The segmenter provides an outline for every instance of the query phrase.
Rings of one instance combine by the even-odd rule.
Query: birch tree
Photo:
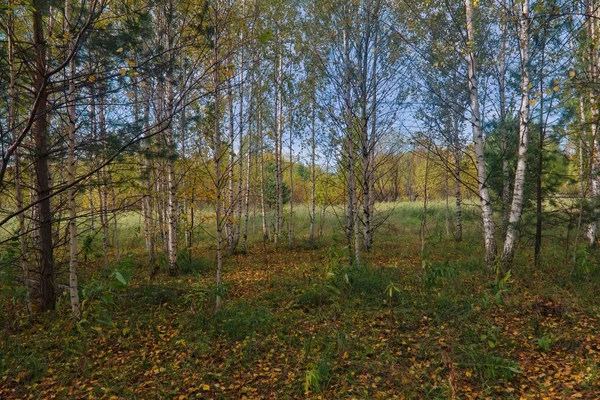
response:
[[[475,41],[473,23],[473,6],[471,0],[465,0],[467,43],[468,83],[471,106],[471,113],[470,122],[472,127],[475,156],[475,160],[477,171],[478,185],[483,225],[483,231],[485,250],[485,258],[488,268],[493,269],[496,261],[497,251],[494,226],[492,205],[487,180],[487,176],[484,151],[484,145],[483,130],[480,109],[480,104],[477,74],[477,66],[473,47]]]
[[[529,49],[529,0],[523,0],[520,6],[521,14],[519,20],[519,42],[521,73],[521,103],[519,111],[519,139],[517,163],[512,200],[505,241],[501,258],[503,268],[506,270],[512,267],[518,233],[518,224],[520,221],[523,209],[524,193],[527,164],[527,158],[529,127],[530,100],[529,93],[530,88],[529,67],[530,60]]]

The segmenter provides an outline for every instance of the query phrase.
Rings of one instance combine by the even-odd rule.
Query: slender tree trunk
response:
[[[290,109],[291,118],[290,116],[290,124],[289,145],[290,167],[290,211],[288,225],[288,247],[291,248],[293,244],[293,208],[294,204],[293,199],[294,194],[293,177],[293,172],[294,168],[293,157],[293,114]]]
[[[475,42],[473,32],[473,13],[471,0],[465,0],[467,27],[468,53],[467,51],[469,87],[472,113],[471,120],[475,150],[476,163],[478,179],[479,193],[481,204],[486,263],[489,269],[493,269],[497,255],[494,227],[493,214],[487,179],[484,151],[483,130],[481,124],[481,120],[477,79],[476,72],[477,71],[474,53],[470,45]]]
[[[370,9],[367,15],[365,25],[365,32],[358,50],[357,56],[360,61],[359,85],[361,121],[360,122],[360,161],[362,168],[362,176],[360,182],[360,187],[362,190],[362,241],[364,252],[369,252],[370,205],[369,200],[370,196],[369,192],[370,161],[371,161],[369,131],[367,110],[368,108],[367,80],[368,68],[368,59],[371,33],[370,14]]]
[[[245,125],[244,116],[244,77],[244,29],[243,25],[240,29],[240,41],[241,45],[240,54],[240,69],[239,92],[240,97],[239,116],[239,136],[238,141],[239,145],[238,168],[237,208],[237,213],[234,240],[235,248],[238,244],[240,239],[241,230],[242,210],[244,197],[243,192],[243,172],[244,170],[243,165],[244,129]],[[245,0],[242,0],[242,16],[245,17]],[[249,142],[248,140],[247,151],[249,154]]]
[[[244,191],[244,226],[242,236],[242,249],[245,251],[247,247],[248,230],[249,220],[249,208],[250,198],[251,182],[252,160],[252,142],[253,144],[252,126],[249,126],[247,139],[248,143],[246,155],[246,183]],[[252,105],[253,98],[253,94],[251,91],[251,96],[250,103],[251,107],[250,114],[252,116],[254,111]]]
[[[81,312],[78,291],[77,266],[77,256],[78,252],[77,243],[77,228],[76,219],[77,215],[75,198],[76,194],[76,189],[74,186],[76,170],[75,161],[75,144],[76,124],[75,93],[76,89],[74,79],[76,72],[75,58],[73,58],[69,64],[68,79],[69,83],[67,112],[69,121],[68,124],[68,154],[67,163],[68,183],[69,187],[68,192],[69,222],[69,244],[70,248],[69,261],[69,290],[73,317],[78,319]],[[67,32],[72,32],[71,7],[71,0],[65,0],[65,19]],[[69,52],[74,52],[74,43],[70,43]],[[72,34],[68,36],[72,39]]]
[[[450,195],[449,190],[449,173],[448,169],[445,169],[445,221],[446,237],[450,237],[450,218],[449,199]],[[446,159],[450,160],[450,150],[449,147],[446,151]]]
[[[321,209],[321,216],[319,224],[319,241],[321,241],[323,237],[323,230],[325,219],[326,211],[328,203],[329,187],[329,163],[327,163],[325,173],[325,180],[323,202]]]
[[[8,128],[16,140],[16,106],[17,102],[16,79],[16,67],[14,57],[15,52],[14,47],[14,11],[9,8],[7,29],[8,27],[8,53],[9,75],[9,103]],[[27,236],[25,222],[25,213],[21,212],[18,217],[20,256],[24,284],[26,292],[26,307],[29,314],[32,314],[32,308],[31,301],[29,297],[29,268],[27,244]],[[23,186],[23,178],[22,174],[20,149],[16,149],[14,153],[15,183],[15,192],[16,206],[18,210],[22,209],[24,205]],[[13,7],[13,0],[10,0],[9,7]]]
[[[166,131],[167,147],[168,154],[167,163],[168,211],[167,215],[168,221],[168,256],[169,262],[168,271],[169,275],[174,276],[179,273],[179,267],[177,263],[178,244],[177,231],[179,217],[177,199],[177,180],[175,168],[175,160],[177,156],[175,144],[173,125],[174,88],[173,79],[173,64],[175,63],[174,50],[174,36],[173,32],[174,16],[174,9],[173,0],[169,0],[167,10],[169,17],[167,23],[167,34],[166,38],[169,61],[166,77],[166,116],[168,123]]]
[[[364,230],[363,239],[365,251],[370,251],[373,243],[373,226],[375,195],[374,184],[375,152],[377,121],[377,93],[378,89],[377,70],[377,62],[379,51],[379,18],[380,0],[375,0],[372,10],[368,10],[367,21],[367,30],[365,40],[365,46],[363,58],[364,82],[365,117],[364,124],[366,151],[363,155],[364,159],[363,182],[363,218]],[[369,136],[366,116],[367,96],[369,91],[366,85],[368,70],[368,54],[373,53],[372,67],[371,72],[371,85],[370,92],[372,93],[370,117],[371,119],[371,132]],[[374,44],[371,50],[369,47],[371,42]],[[373,40],[371,41],[371,31],[373,35]]]
[[[223,224],[222,217],[222,178],[221,164],[224,153],[222,149],[220,126],[220,105],[221,101],[220,96],[220,53],[220,43],[219,38],[221,29],[219,24],[218,7],[219,3],[215,4],[215,24],[214,47],[214,63],[213,80],[215,109],[214,116],[214,151],[215,173],[215,208],[217,239],[217,266],[216,279],[217,291],[220,290],[222,273]],[[220,311],[222,307],[222,299],[219,291],[216,297],[216,312]]]
[[[228,158],[229,160],[227,168],[228,179],[227,200],[225,207],[225,219],[226,217],[225,227],[226,235],[230,253],[233,254],[235,250],[233,218],[234,202],[234,172],[235,164],[234,141],[234,122],[235,118],[233,104],[232,78],[227,79],[227,98],[229,130],[228,149]],[[228,64],[231,64],[230,59]]]
[[[134,85],[134,93],[136,126],[140,127],[145,133],[145,137],[142,143],[142,150],[138,155],[139,172],[142,183],[141,205],[142,211],[144,235],[146,251],[148,259],[148,265],[151,272],[151,276],[155,277],[158,272],[155,253],[153,212],[152,199],[152,176],[151,165],[149,157],[151,139],[149,130],[150,124],[149,120],[150,116],[150,94],[148,89],[144,88],[142,96],[142,103],[144,107],[141,126],[139,118],[140,113],[139,109],[138,82],[136,81]]]
[[[580,124],[582,128],[580,129],[578,141],[579,155],[578,159],[579,163],[579,199],[580,203],[578,221],[576,231],[574,246],[573,262],[577,262],[577,255],[578,245],[583,219],[583,215],[585,200],[585,181],[584,158],[584,146],[583,133],[585,130],[586,122],[584,97],[582,95],[579,100],[580,112]]]
[[[425,231],[427,220],[428,193],[429,173],[429,166],[430,148],[428,143],[426,150],[425,178],[424,187],[423,212],[421,223],[420,231],[421,241],[421,256],[424,256],[425,244]]]
[[[283,51],[280,47],[278,55],[278,60],[276,84],[277,85],[276,130],[275,138],[276,144],[276,161],[276,191],[277,195],[276,204],[276,222],[275,243],[277,243],[278,239],[281,235],[281,231],[283,227],[283,192],[282,188],[283,182],[282,159],[282,152],[283,118]]]
[[[454,150],[455,168],[454,172],[455,176],[455,202],[456,206],[455,215],[455,241],[458,242],[462,241],[462,204],[461,181],[461,161],[462,159],[459,126],[459,121],[457,116],[453,114],[453,126]]]
[[[530,107],[529,92],[529,0],[524,0],[521,11],[519,36],[521,59],[521,93],[522,99],[519,114],[520,118],[519,133],[519,144],[517,164],[512,202],[509,218],[509,222],[502,254],[502,266],[506,270],[511,268],[514,256],[518,234],[518,224],[522,215],[526,168],[526,159],[528,146],[529,120],[529,111]]]
[[[586,22],[587,33],[590,41],[589,58],[590,92],[591,128],[592,132],[590,158],[589,177],[590,183],[592,204],[594,213],[594,219],[589,223],[587,236],[590,246],[594,246],[597,239],[597,232],[598,222],[595,215],[598,211],[600,200],[600,155],[597,150],[600,149],[600,138],[598,134],[598,118],[600,114],[598,108],[598,100],[599,96],[596,86],[598,82],[598,62],[600,58],[598,51],[599,38],[598,25],[598,20],[600,12],[595,0],[588,3],[588,14]]]
[[[105,167],[100,170],[100,178],[101,182],[99,190],[100,204],[100,217],[102,228],[102,243],[104,262],[104,267],[108,266],[108,203],[108,167]],[[106,133],[105,106],[104,88],[101,87],[99,95],[98,112],[100,141],[103,147],[103,155],[102,157],[103,163],[106,159]]]
[[[111,203],[113,222],[113,245],[115,252],[115,260],[117,263],[120,259],[120,249],[119,245],[118,224],[117,199],[115,190],[115,186],[114,182],[112,178],[112,170],[109,176],[110,178],[109,183],[111,190]]]
[[[507,11],[508,9],[506,0],[502,0],[502,8],[501,39],[499,57],[499,86],[500,108],[500,126],[502,161],[502,174],[503,178],[502,199],[502,234],[506,235],[508,225],[510,201],[509,163],[507,151],[508,151],[508,141],[506,123],[506,47],[508,36],[508,18]]]
[[[46,76],[46,55],[47,51],[43,28],[42,12],[44,5],[42,0],[34,0],[32,9],[33,15],[33,25],[34,47],[36,56],[34,73],[34,84],[39,100],[34,111],[37,118],[32,127],[32,134],[34,142],[35,166],[37,181],[37,210],[40,256],[40,305],[42,311],[53,310],[55,307],[56,299],[54,281],[54,260],[52,230],[52,219],[50,199],[50,181],[48,163],[49,154],[48,133],[48,94]]]
[[[541,67],[540,78],[540,105],[539,112],[540,118],[538,151],[536,185],[536,231],[534,247],[534,264],[539,267],[540,259],[540,254],[542,242],[542,233],[543,189],[542,185],[543,165],[543,153],[545,137],[544,108],[544,82],[545,50],[545,43],[546,33],[544,28],[543,32],[541,50],[540,54],[541,58],[540,69]]]
[[[371,118],[371,134],[369,140],[369,164],[368,177],[366,183],[368,185],[369,189],[368,199],[364,200],[368,202],[369,216],[366,226],[367,226],[367,240],[366,245],[369,250],[369,252],[373,245],[374,228],[375,206],[376,195],[375,190],[375,149],[377,134],[377,85],[376,62],[374,62],[373,82],[374,86],[374,91],[372,103]]]
[[[310,231],[310,241],[313,242],[314,241],[315,219],[316,204],[315,189],[316,184],[315,173],[315,155],[316,151],[315,132],[316,108],[316,89],[314,89],[312,101],[311,126],[311,186]]]
[[[96,110],[96,91],[94,85],[90,85],[90,129],[93,141],[97,143],[98,137],[98,132]],[[94,200],[95,194],[94,194],[97,183],[97,176],[92,176],[90,179],[90,188],[89,192],[90,202],[90,235],[95,236],[95,209]],[[90,58],[90,65],[91,63],[91,56]]]
[[[352,119],[352,97],[350,85],[350,50],[348,26],[346,26],[343,33],[344,51],[344,78],[345,112],[345,146],[347,166],[347,186],[347,222],[346,227],[347,243],[350,255],[354,257],[354,263],[360,266],[360,230],[357,225],[358,221],[358,213],[356,189],[354,150]],[[352,235],[354,231],[354,254],[352,254]]]
[[[262,227],[263,237],[263,241],[269,240],[269,232],[267,224],[266,214],[265,193],[265,189],[264,182],[265,178],[264,173],[264,141],[262,129],[262,114],[261,103],[260,98],[258,102],[259,105],[257,123],[257,133],[260,141],[259,145],[260,149],[260,191],[261,213]],[[259,79],[259,94],[261,89],[260,78]]]
[[[190,210],[193,209],[193,201],[190,205],[188,189],[184,187],[183,192],[183,202],[182,207],[184,218],[184,246],[191,256],[192,246],[192,234],[190,226]],[[187,99],[184,95],[183,101],[184,105],[182,105],[180,126],[181,130],[181,157],[185,166],[188,163],[186,150],[187,122],[187,108],[185,105]],[[181,60],[184,67],[184,75],[186,74],[185,67],[185,60]],[[191,186],[192,197],[195,189],[195,185]]]

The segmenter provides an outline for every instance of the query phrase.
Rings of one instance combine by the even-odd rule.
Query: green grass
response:
[[[71,322],[68,295],[61,293],[57,312],[26,317],[20,294],[2,285],[3,306],[0,312],[0,398],[50,397],[73,398],[132,398],[175,397],[186,392],[190,398],[262,398],[274,395],[284,398],[428,398],[502,398],[534,397],[571,398],[577,394],[592,399],[600,388],[597,380],[600,362],[596,340],[600,333],[597,320],[600,316],[600,265],[597,252],[580,249],[576,264],[565,263],[564,241],[546,241],[540,267],[533,266],[531,250],[522,240],[513,276],[491,274],[484,265],[478,219],[473,211],[465,212],[464,240],[457,244],[445,229],[445,203],[434,202],[429,205],[425,255],[421,255],[419,230],[423,204],[378,205],[383,221],[376,234],[375,247],[360,266],[351,266],[336,213],[344,213],[342,208],[327,212],[322,241],[309,242],[306,208],[295,207],[294,221],[295,231],[294,245],[288,248],[287,235],[281,244],[263,243],[260,216],[251,217],[247,252],[224,256],[224,288],[215,288],[214,244],[208,238],[214,232],[208,221],[195,236],[202,239],[192,248],[179,251],[178,260],[182,274],[172,279],[163,272],[151,282],[136,214],[126,214],[118,218],[122,248],[118,262],[111,247],[111,265],[102,267],[102,257],[90,256],[80,283],[85,292],[86,323]],[[224,296],[223,310],[215,314],[216,292]],[[131,279],[125,286],[120,283],[115,271]],[[94,253],[102,248],[97,235],[93,240]],[[547,234],[559,237],[562,233],[556,227]]]

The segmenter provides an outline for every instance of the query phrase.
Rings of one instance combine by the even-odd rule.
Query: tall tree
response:
[[[472,127],[476,166],[483,224],[483,232],[485,247],[485,256],[487,267],[493,270],[497,254],[494,226],[492,205],[487,180],[487,176],[484,151],[484,144],[482,122],[480,110],[480,102],[477,75],[477,66],[473,47],[476,39],[474,35],[473,22],[473,6],[471,0],[465,0],[467,40],[468,84],[470,94],[471,108],[471,113],[470,122]]]
[[[523,209],[527,161],[530,109],[530,99],[529,95],[530,85],[529,70],[530,66],[529,43],[530,38],[529,33],[529,0],[523,0],[521,4],[519,23],[520,27],[519,32],[519,40],[521,71],[521,103],[519,111],[519,139],[518,154],[511,208],[509,218],[502,256],[502,264],[504,269],[509,269],[512,265],[518,233],[518,224],[520,221]]]

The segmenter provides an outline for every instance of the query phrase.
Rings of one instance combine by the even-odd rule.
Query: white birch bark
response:
[[[176,156],[174,136],[172,119],[173,115],[174,92],[173,77],[173,64],[175,60],[173,47],[174,43],[173,35],[174,11],[173,0],[168,1],[168,13],[172,22],[167,23],[167,49],[169,52],[169,64],[166,76],[166,117],[169,122],[166,131],[166,135],[168,151],[167,167],[168,205],[168,254],[169,264],[168,271],[171,276],[175,275],[179,272],[179,268],[177,264],[178,242],[177,237],[177,227],[179,218],[177,202],[177,181],[175,169],[175,160]]]
[[[508,17],[506,0],[503,0],[501,5],[502,9],[501,38],[500,49],[498,58],[499,66],[499,88],[501,137],[502,165],[503,186],[502,193],[502,232],[504,236],[507,230],[509,217],[510,189],[509,174],[509,162],[507,152],[508,145],[507,140],[507,129],[505,125],[506,113],[506,48],[508,32]]]
[[[281,231],[283,227],[283,192],[282,188],[283,182],[282,159],[282,146],[283,142],[282,138],[283,134],[283,62],[283,51],[281,43],[279,43],[280,47],[278,54],[277,76],[276,81],[277,88],[276,127],[275,137],[276,145],[275,149],[276,151],[275,158],[276,156],[276,191],[277,195],[276,204],[276,221],[275,244],[281,235]]]
[[[214,115],[214,144],[215,180],[215,213],[217,236],[217,261],[216,282],[217,290],[219,290],[221,285],[222,277],[223,224],[222,217],[222,190],[223,178],[221,168],[222,158],[224,154],[222,147],[220,127],[220,105],[221,101],[220,96],[220,41],[219,6],[219,1],[214,6],[214,13],[215,31],[214,38],[213,83],[215,110]],[[216,301],[216,312],[220,311],[222,307],[222,296],[217,292]]]
[[[314,241],[315,219],[316,204],[315,189],[316,184],[315,175],[315,155],[316,151],[315,134],[316,105],[316,90],[313,94],[312,102],[311,125],[311,194],[310,217],[310,242]]]
[[[68,183],[69,187],[68,192],[69,224],[69,291],[71,304],[72,314],[75,319],[79,319],[81,312],[78,291],[77,266],[78,266],[77,255],[78,251],[77,242],[77,230],[76,219],[77,215],[75,198],[76,194],[76,190],[74,186],[75,178],[75,144],[76,124],[75,93],[76,89],[74,79],[76,72],[75,57],[73,57],[68,68],[68,104],[67,108],[68,120],[68,148],[67,165]],[[71,0],[65,0],[65,16],[66,32],[69,32],[69,52],[75,51],[71,33],[72,29],[71,22]]]
[[[514,187],[512,201],[504,246],[501,259],[503,268],[506,270],[512,267],[518,233],[518,224],[521,218],[523,206],[524,192],[526,172],[526,159],[528,147],[529,121],[530,116],[529,75],[529,0],[523,0],[521,7],[519,37],[521,61],[521,103],[519,113],[519,141],[517,165],[515,175]]]
[[[472,127],[478,182],[479,194],[481,205],[486,264],[491,269],[493,268],[496,260],[497,252],[495,237],[493,215],[489,190],[487,183],[487,177],[484,154],[484,149],[483,130],[481,124],[481,120],[477,77],[476,72],[477,71],[476,62],[473,50],[474,37],[473,28],[473,10],[471,0],[465,0],[467,31],[467,37],[468,41],[467,46],[468,76],[471,107],[471,123]]]
[[[243,178],[244,174],[243,161],[243,150],[244,128],[245,124],[244,117],[244,81],[245,77],[244,72],[244,26],[241,26],[240,31],[240,42],[241,46],[240,53],[240,60],[239,91],[240,95],[239,116],[239,134],[238,141],[239,145],[238,168],[237,206],[237,213],[234,238],[234,249],[238,244],[240,239],[241,231],[242,209],[244,197],[243,192]],[[245,19],[245,0],[242,0],[242,15]],[[247,150],[249,153],[249,144]]]
[[[233,253],[235,249],[234,238],[233,214],[234,206],[234,170],[235,164],[234,141],[234,120],[235,118],[233,104],[233,95],[232,84],[233,76],[227,79],[227,98],[229,130],[228,139],[228,158],[229,160],[227,168],[228,179],[227,200],[225,207],[225,230],[230,253]],[[229,60],[227,64],[231,65],[231,60]]]
[[[290,109],[290,114],[292,114],[290,118],[289,148],[290,166],[290,209],[288,225],[288,247],[291,248],[293,243],[293,209],[294,205],[293,198],[294,189],[293,182],[293,173],[294,169],[293,154],[293,115]]]
[[[589,65],[589,73],[591,82],[590,93],[590,102],[591,118],[590,118],[592,134],[591,143],[589,181],[594,217],[599,210],[600,196],[600,138],[598,134],[599,125],[598,120],[599,115],[598,104],[599,95],[596,86],[598,83],[598,63],[600,59],[597,46],[600,42],[598,24],[598,19],[600,16],[600,12],[596,1],[590,1],[588,4],[588,14],[586,22],[587,33],[589,37],[590,44]],[[587,235],[590,246],[594,246],[597,239],[597,232],[599,221],[593,219],[588,226]]]
[[[264,182],[265,178],[264,173],[264,141],[262,129],[262,111],[261,106],[259,101],[259,105],[257,123],[257,133],[260,141],[259,145],[260,149],[260,192],[261,214],[263,241],[269,240],[269,232],[267,224],[266,208],[265,199],[265,189]],[[260,78],[259,80],[259,88],[260,86]]]
[[[142,119],[145,137],[142,143],[142,151],[138,154],[139,172],[142,183],[141,203],[143,222],[144,236],[149,268],[153,278],[158,272],[155,255],[154,230],[154,225],[152,203],[152,181],[151,177],[152,173],[149,156],[151,136],[149,123],[150,113],[150,94],[147,85],[142,92],[142,104],[144,104],[144,109]],[[140,126],[139,115],[139,95],[138,82],[136,81],[134,89],[135,110],[136,126]]]

